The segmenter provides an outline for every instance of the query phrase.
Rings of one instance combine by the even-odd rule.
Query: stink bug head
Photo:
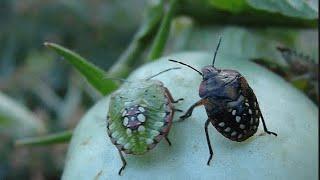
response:
[[[210,65],[208,66],[206,66],[201,69],[203,80],[207,80],[211,78],[213,78],[217,75],[219,74],[220,70]]]
[[[211,96],[219,98],[223,98],[227,99],[234,100],[238,94],[239,84],[235,81],[237,81],[237,79],[240,75],[241,74],[236,71],[232,70],[221,70],[211,66],[207,66],[202,69],[203,75],[203,79],[200,85],[199,90],[199,95],[202,99],[206,97]]]

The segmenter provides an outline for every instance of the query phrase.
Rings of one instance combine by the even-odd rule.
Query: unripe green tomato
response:
[[[196,108],[191,117],[182,122],[176,122],[182,113],[176,112],[169,136],[173,145],[169,147],[167,143],[162,141],[153,149],[142,155],[125,155],[128,165],[121,177],[117,173],[122,164],[117,150],[107,135],[106,128],[106,115],[108,111],[109,97],[105,97],[89,110],[75,129],[69,148],[62,178],[68,180],[95,179],[225,179],[318,179],[318,109],[308,98],[279,77],[259,66],[240,58],[218,54],[215,66],[219,68],[233,69],[239,71],[245,77],[257,96],[261,110],[269,128],[278,133],[277,137],[264,134],[262,125],[260,125],[256,134],[244,142],[234,142],[222,136],[214,127],[210,126],[209,131],[214,153],[210,166],[205,165],[209,154],[205,135],[204,126],[207,116],[203,107]],[[201,76],[187,67],[182,69],[168,72],[153,78],[163,82],[173,96],[186,99],[175,106],[179,109],[186,110],[191,104],[199,100],[198,92]],[[200,52],[186,52],[164,57],[152,63],[147,64],[132,73],[128,80],[143,79],[164,69],[178,66],[168,61],[168,58],[182,60],[198,69],[211,63],[213,55]]]

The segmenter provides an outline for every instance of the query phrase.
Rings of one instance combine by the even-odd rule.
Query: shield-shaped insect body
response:
[[[225,137],[233,141],[241,142],[247,139],[257,132],[260,118],[262,120],[264,131],[269,134],[277,135],[275,132],[268,131],[257,100],[256,96],[244,77],[238,72],[234,70],[223,69],[219,69],[214,66],[215,57],[221,41],[221,38],[216,49],[212,65],[206,66],[202,68],[201,72],[187,64],[174,60],[169,60],[186,66],[198,72],[203,78],[199,88],[199,95],[201,99],[190,107],[184,115],[180,117],[182,120],[191,116],[195,107],[202,105],[204,105],[208,118],[205,124],[205,132],[210,155],[207,164],[208,166],[212,158],[213,153],[208,132],[208,127],[210,123]]]
[[[174,104],[183,99],[174,100],[169,91],[160,81],[150,79],[158,75],[172,69],[180,69],[178,68],[172,68],[161,72],[144,80],[133,82],[126,82],[121,88],[114,92],[111,96],[107,118],[107,132],[112,142],[118,149],[123,165],[119,171],[119,176],[126,165],[126,162],[123,156],[122,152],[127,154],[140,155],[145,153],[153,148],[164,138],[168,141],[169,145],[171,144],[167,136],[171,127],[174,114],[175,111]]]

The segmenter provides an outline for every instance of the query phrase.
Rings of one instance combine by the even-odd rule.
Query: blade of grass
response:
[[[111,92],[117,88],[118,86],[116,82],[114,82],[110,79],[105,78],[106,76],[106,72],[105,72],[88,61],[76,53],[55,43],[46,42],[43,44],[47,47],[52,49],[60,55],[62,56],[80,72],[87,80],[92,86],[102,94],[105,95]]]
[[[171,0],[169,4],[169,7],[167,12],[162,20],[159,31],[158,31],[156,36],[154,40],[149,54],[147,58],[148,61],[152,61],[160,57],[165,47],[166,42],[168,38],[170,30],[171,22],[177,9],[178,1],[179,0]]]
[[[109,69],[108,74],[111,77],[117,77],[122,78],[127,76],[135,67],[139,62],[139,58],[143,52],[148,46],[152,40],[156,33],[160,24],[164,11],[163,4],[163,0],[159,1],[151,2],[151,4],[147,9],[144,15],[144,18],[140,27],[130,44],[127,48],[121,55],[114,65]]]
[[[64,143],[69,142],[72,136],[72,132],[70,129],[69,131],[65,131],[57,133],[46,135],[47,136],[32,137],[19,140],[18,139],[15,143],[16,146],[42,146],[56,144],[60,143]]]

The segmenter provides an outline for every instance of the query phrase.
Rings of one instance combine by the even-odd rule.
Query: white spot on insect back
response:
[[[126,116],[123,121],[123,125],[126,126],[128,125],[128,122],[129,120]]]
[[[232,113],[232,115],[235,115],[236,114],[236,110],[233,110]]]
[[[257,129],[257,126],[253,126],[253,130]]]
[[[144,115],[143,114],[139,114],[137,117],[138,121],[143,122],[145,122],[146,119]]]
[[[124,145],[125,141],[126,140],[122,137],[117,140],[117,144],[119,144]]]
[[[245,129],[245,125],[244,124],[240,124],[239,128],[240,126],[240,129]]]
[[[164,122],[154,122],[154,126],[160,127],[164,125]]]
[[[126,143],[124,146],[125,149],[129,149],[131,147],[131,143]]]
[[[138,131],[141,132],[145,131],[145,127],[142,125],[141,125],[138,127]]]
[[[250,123],[251,124],[253,124],[253,118],[251,116]]]
[[[157,136],[161,133],[160,132],[155,130],[151,130],[150,132],[153,136]]]
[[[221,127],[224,127],[225,125],[225,123],[224,122],[220,122],[218,125]]]
[[[146,138],[146,143],[149,145],[153,143],[154,142],[153,139],[148,138],[147,140]]]
[[[236,116],[235,120],[236,118],[236,122],[238,122],[239,123],[241,119],[241,117],[240,116]]]
[[[252,110],[250,109],[248,110],[249,114],[252,114]]]
[[[132,130],[128,128],[127,128],[126,132],[128,136],[131,136],[132,134]]]
[[[141,112],[145,112],[145,109],[142,107],[138,107],[138,110]]]
[[[166,113],[160,113],[160,116],[164,118],[165,116],[166,118]]]
[[[259,111],[257,110],[255,111],[258,116],[259,112]]]
[[[238,139],[242,138],[242,136],[244,135],[240,134],[238,135]]]
[[[256,117],[255,122],[258,122],[259,120],[259,118],[257,118]]]
[[[122,118],[123,117],[127,114],[127,110],[124,110],[122,114]]]
[[[112,123],[111,125],[110,123],[109,129],[112,130],[116,127],[116,123]]]
[[[226,127],[228,128],[224,129],[225,132],[230,132],[231,128],[230,127]]]
[[[247,103],[244,104],[247,106],[249,106],[249,104]]]
[[[234,131],[231,133],[231,136],[235,136],[237,133],[238,132]]]
[[[116,138],[119,136],[119,133],[120,132],[116,131],[112,133],[111,136],[111,137]]]

